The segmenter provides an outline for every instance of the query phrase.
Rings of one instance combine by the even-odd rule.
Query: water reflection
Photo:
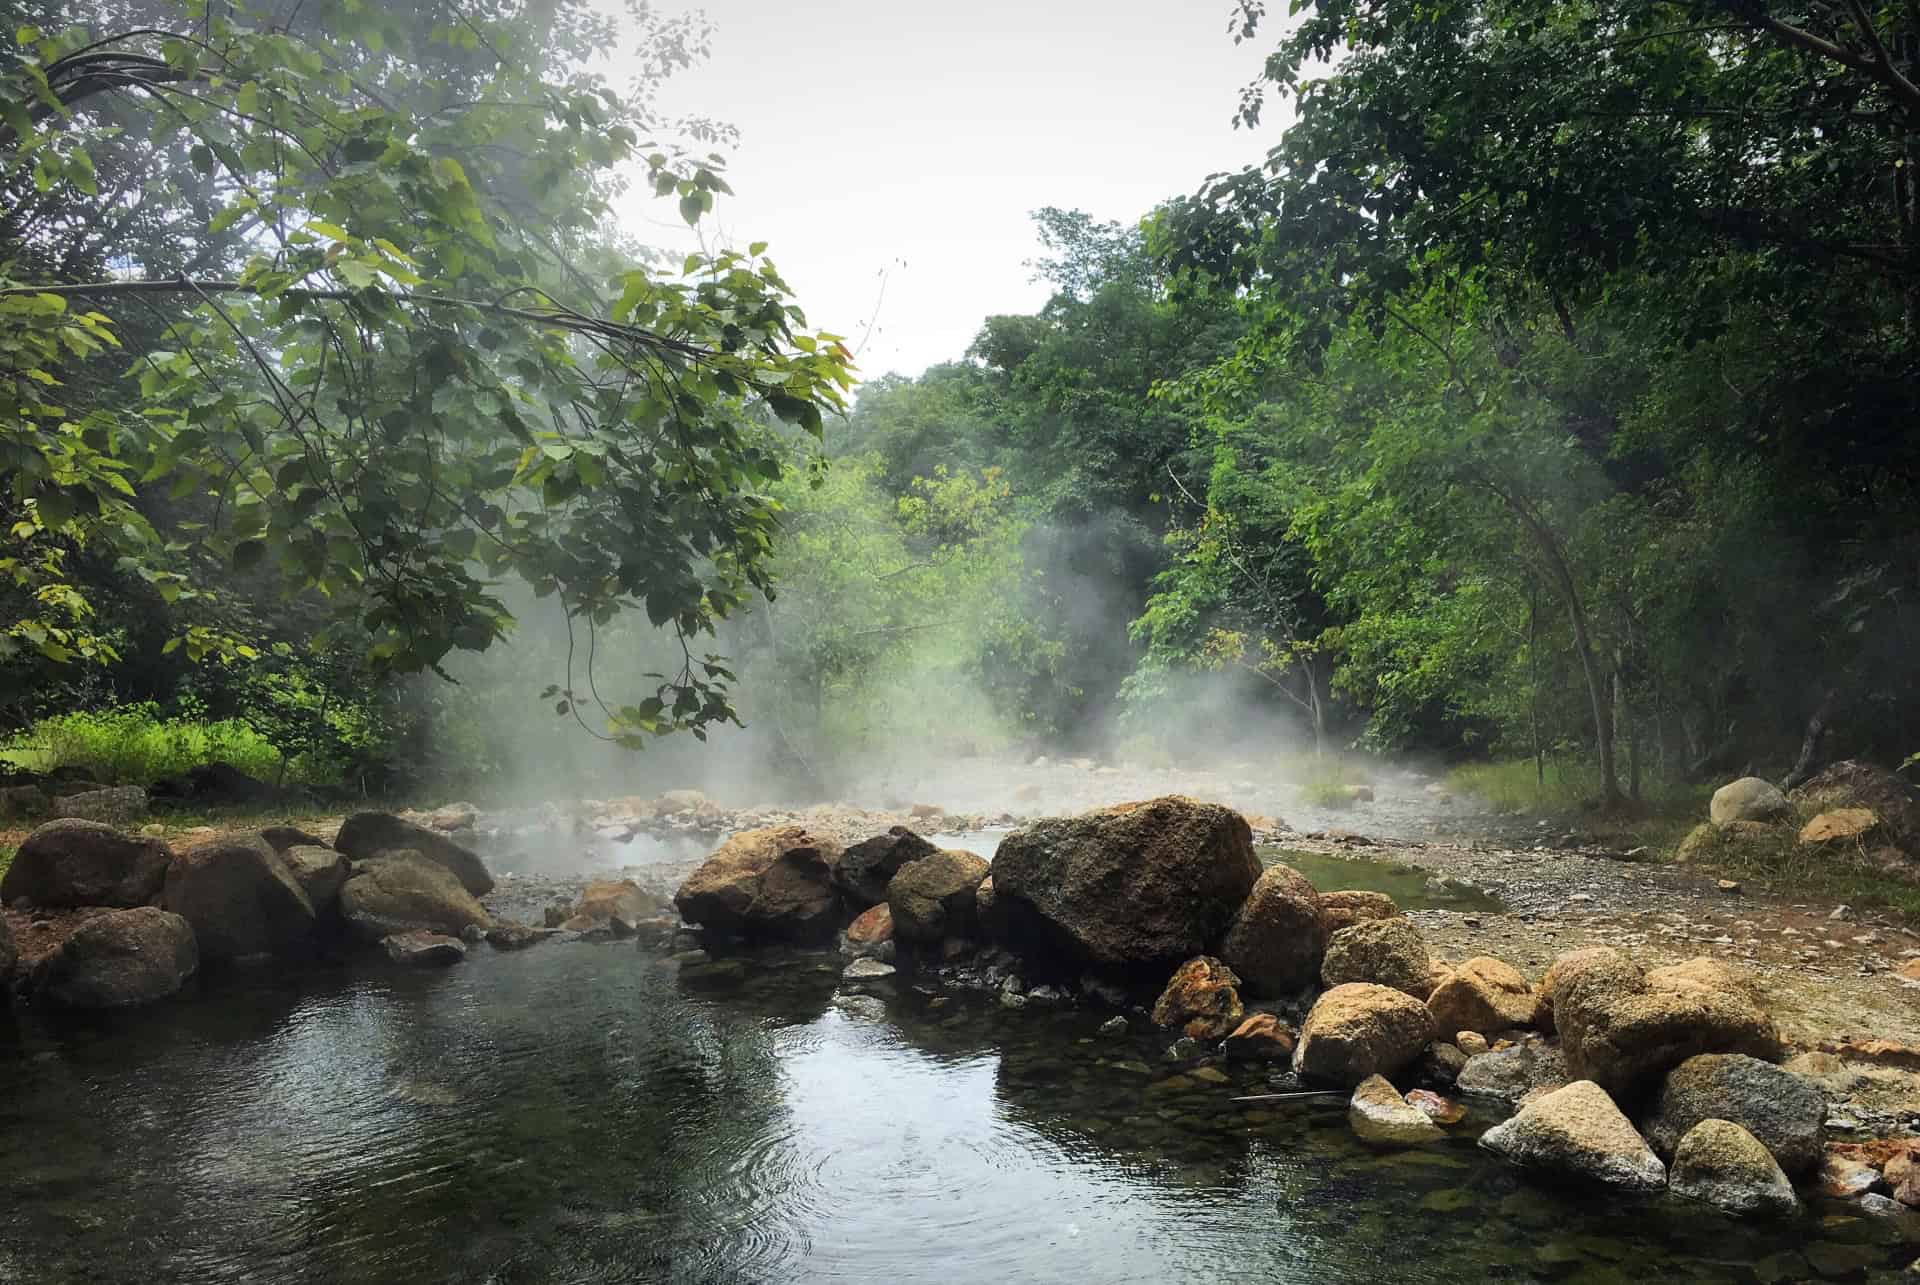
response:
[[[1339,1109],[1227,1104],[1232,1093],[1260,1088],[1262,1070],[1234,1068],[1235,1084],[1172,1080],[1153,1035],[1102,1040],[1094,1014],[1009,1013],[973,997],[937,998],[898,983],[886,997],[835,997],[835,961],[809,954],[755,956],[728,986],[683,986],[674,962],[625,946],[552,945],[514,956],[484,952],[448,973],[413,973],[374,966],[210,979],[198,997],[104,1023],[21,1016],[1,1029],[0,1281],[1086,1281],[1605,1280],[1658,1274],[1679,1281],[1840,1278],[1905,1266],[1904,1225],[1854,1218],[1781,1229],[1748,1229],[1663,1200],[1639,1205],[1541,1188],[1477,1153],[1469,1141],[1381,1158],[1353,1144]]]

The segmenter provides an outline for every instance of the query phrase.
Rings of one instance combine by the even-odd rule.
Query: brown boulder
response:
[[[1328,988],[1352,982],[1367,982],[1391,987],[1424,1002],[1436,984],[1435,968],[1426,943],[1415,924],[1403,917],[1361,921],[1337,932],[1328,943],[1321,967],[1321,980]]]
[[[438,831],[384,812],[362,812],[349,817],[336,837],[333,846],[356,863],[377,858],[382,852],[406,850],[451,871],[471,896],[482,897],[493,889],[493,880],[478,855]]]
[[[1599,961],[1582,970],[1554,999],[1554,1015],[1570,1074],[1593,1081],[1611,1093],[1627,1095],[1690,1058],[1703,1053],[1743,1053],[1768,1061],[1778,1061],[1783,1051],[1772,1020],[1744,995],[1689,984],[1670,988],[1655,987],[1631,962]]]
[[[351,874],[351,865],[345,855],[326,847],[301,843],[280,850],[280,858],[305,893],[317,916],[323,917],[336,910],[340,891]]]
[[[1397,905],[1387,894],[1364,890],[1344,890],[1320,894],[1322,924],[1328,937],[1340,930],[1362,921],[1396,918],[1401,913]]]
[[[1812,812],[1855,807],[1872,811],[1891,835],[1894,844],[1909,855],[1920,854],[1920,793],[1896,774],[1878,766],[1856,760],[1846,760],[1831,765],[1791,792],[1791,801]]]
[[[987,861],[974,853],[958,850],[939,850],[903,864],[887,886],[886,903],[890,909],[896,938],[910,942],[933,943],[947,937],[969,937],[975,929],[976,893],[991,867]]]
[[[684,919],[726,935],[804,942],[830,942],[841,924],[842,900],[833,883],[833,869],[842,852],[839,843],[799,826],[782,826],[740,832],[732,836],[683,882],[673,898]]]
[[[1351,1086],[1375,1074],[1390,1076],[1416,1059],[1434,1037],[1432,1018],[1425,1005],[1397,989],[1372,983],[1350,983],[1335,986],[1320,995],[1302,1026],[1292,1068],[1306,1079]]]
[[[1501,960],[1484,956],[1471,958],[1452,970],[1430,995],[1427,1002],[1440,1031],[1469,1031],[1487,1035],[1532,1024],[1539,1000],[1523,976]]]
[[[1510,1119],[1483,1134],[1480,1145],[1519,1164],[1638,1191],[1655,1191],[1665,1185],[1665,1168],[1602,1087],[1583,1079],[1534,1099]]]
[[[1880,827],[1879,817],[1867,808],[1843,808],[1820,813],[1804,825],[1798,833],[1798,842],[1811,845],[1830,843],[1862,843],[1874,840]]]
[[[1296,1033],[1272,1013],[1258,1012],[1247,1016],[1226,1038],[1223,1049],[1229,1058],[1248,1061],[1283,1061],[1291,1058],[1297,1042]]]
[[[101,822],[79,819],[59,819],[40,825],[21,843],[0,884],[0,902],[28,901],[41,909],[92,906],[132,907],[146,904],[160,891],[171,856],[168,846],[156,839],[127,835]]]
[[[201,960],[220,960],[265,953],[283,953],[310,943],[317,915],[304,889],[270,845],[258,836],[230,835],[199,843],[176,854],[167,870],[160,905],[191,923]]]
[[[1007,836],[997,848],[993,869],[996,902],[1004,904],[1010,943],[1019,951],[1053,956],[1058,963],[1140,967],[1172,965],[1212,949],[1226,932],[1261,873],[1245,819],[1228,808],[1170,795],[1123,811],[1103,810],[1072,818],[1043,820]]]
[[[1220,960],[1209,956],[1201,956],[1187,961],[1176,970],[1152,1010],[1152,1019],[1158,1026],[1181,1029],[1186,1036],[1201,1040],[1219,1039],[1234,1031],[1242,1021],[1244,1011],[1237,989],[1240,978]]]
[[[415,966],[444,966],[459,962],[466,957],[466,945],[459,939],[423,930],[416,930],[385,937],[381,943],[388,957],[395,962]]]
[[[894,826],[887,833],[869,838],[846,848],[835,866],[833,880],[849,907],[860,911],[886,900],[888,884],[904,864],[937,853],[937,847],[906,826]]]
[[[1616,948],[1604,946],[1594,946],[1577,949],[1558,956],[1548,968],[1537,990],[1538,999],[1535,1022],[1545,1032],[1555,1031],[1554,1004],[1559,994],[1587,969],[1597,965],[1624,962],[1624,957]]]
[[[408,851],[357,865],[340,892],[339,905],[342,916],[359,937],[374,943],[390,936],[422,929],[457,936],[471,926],[483,931],[491,925],[491,917],[448,868]]]
[[[571,918],[587,920],[592,926],[616,926],[623,932],[630,933],[643,921],[655,913],[655,905],[632,880],[600,880],[590,882],[583,891],[580,899],[572,908]]]
[[[1307,879],[1289,866],[1277,863],[1262,871],[1235,917],[1221,946],[1221,956],[1245,981],[1250,993],[1258,995],[1280,995],[1311,986],[1317,977],[1327,942],[1320,896]]]
[[[856,946],[875,946],[893,939],[894,931],[891,910],[884,902],[868,908],[855,918],[846,930],[847,941]]]
[[[182,917],[154,907],[110,910],[79,921],[68,936],[36,965],[31,985],[36,996],[66,1008],[113,1009],[148,1003],[175,995],[197,968],[198,954],[192,928]]]

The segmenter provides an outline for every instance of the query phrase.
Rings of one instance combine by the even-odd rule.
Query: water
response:
[[[1170,1079],[1157,1033],[1111,1042],[1094,1034],[1103,1013],[1010,1013],[969,995],[836,996],[838,961],[819,953],[757,956],[730,990],[692,988],[669,959],[628,945],[552,944],[511,956],[482,950],[450,972],[409,972],[370,963],[300,974],[230,973],[176,1002],[109,1020],[52,1020],[22,1012],[0,1028],[0,1281],[67,1282],[761,1282],[1720,1281],[1892,1278],[1917,1253],[1911,1221],[1867,1219],[1833,1205],[1787,1227],[1751,1228],[1666,1198],[1643,1203],[1541,1186],[1477,1151],[1467,1134],[1434,1148],[1377,1157],[1352,1140],[1338,1105],[1235,1106],[1228,1097],[1264,1088],[1265,1069],[1234,1068],[1231,1086]]]

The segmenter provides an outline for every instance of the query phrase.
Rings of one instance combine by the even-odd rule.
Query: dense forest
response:
[[[671,257],[631,242],[609,218],[615,194],[645,184],[695,226],[726,196],[724,123],[661,118],[654,91],[704,53],[698,20],[613,23],[577,0],[489,0],[392,8],[11,2],[0,92],[0,455],[7,536],[0,567],[0,719],[21,733],[82,712],[200,725],[234,719],[297,776],[375,790],[509,772],[531,726],[631,746],[742,720],[778,767],[828,785],[835,747],[900,742],[943,751],[1057,745],[1163,754],[1282,730],[1300,747],[1587,763],[1603,801],[1747,768],[1793,780],[1847,754],[1897,763],[1920,746],[1920,705],[1905,670],[1919,578],[1920,20],[1892,5],[1316,0],[1287,22],[1244,0],[1223,37],[1270,45],[1264,79],[1239,97],[1250,162],[1123,225],[1052,207],[1034,215],[1051,299],[1037,314],[985,317],[969,350],[917,376],[857,377],[843,340],[813,331],[759,244]],[[640,82],[618,87],[584,68],[609,46],[637,46]]]

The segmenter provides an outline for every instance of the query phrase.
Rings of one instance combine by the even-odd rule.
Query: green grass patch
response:
[[[282,757],[269,741],[246,722],[236,719],[212,721],[162,717],[157,706],[149,703],[69,713],[46,718],[0,744],[0,759],[21,770],[45,772],[61,766],[83,766],[103,783],[144,785],[204,763],[224,761],[260,779],[274,781],[280,774]],[[287,780],[303,780],[299,757],[288,764]]]
[[[16,854],[16,848],[9,845],[0,845],[0,879],[4,877]]]
[[[1888,874],[1857,844],[1802,844],[1796,839],[1802,819],[1738,833],[1722,831],[1705,822],[1696,826],[1673,848],[1672,859],[1742,883],[1750,890],[1784,898],[1840,902],[1860,908],[1888,910],[1909,920],[1920,920],[1920,884]]]

